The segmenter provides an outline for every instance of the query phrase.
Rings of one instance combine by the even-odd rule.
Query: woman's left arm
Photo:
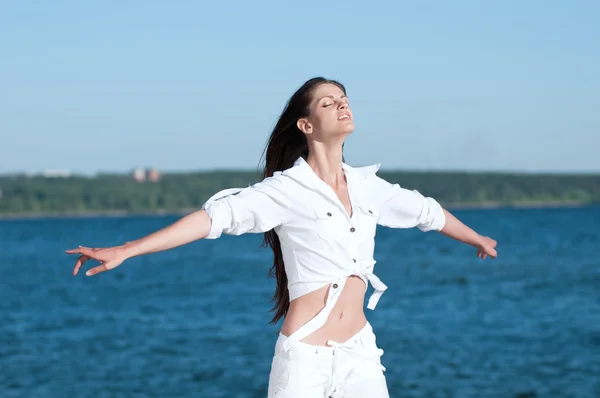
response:
[[[447,210],[443,209],[445,220],[445,224],[439,232],[444,235],[477,248],[478,252],[477,253],[478,257],[484,259],[488,256],[492,258],[497,258],[497,253],[495,249],[497,242],[489,237],[480,235],[472,229],[463,223]]]
[[[378,224],[393,228],[408,228],[417,227],[423,231],[438,231],[444,235],[477,248],[477,256],[483,259],[489,256],[496,259],[497,253],[495,249],[497,242],[490,238],[479,234],[464,224],[432,198],[424,196],[416,190],[409,190],[401,187],[397,184],[392,184],[375,175],[369,181],[368,189],[374,197],[380,200]]]

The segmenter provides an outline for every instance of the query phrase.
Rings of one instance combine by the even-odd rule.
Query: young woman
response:
[[[66,252],[79,255],[73,271],[75,276],[83,264],[91,258],[102,263],[86,272],[88,276],[115,268],[128,258],[170,249],[202,238],[215,239],[222,234],[265,233],[265,241],[274,251],[273,273],[277,281],[273,322],[285,318],[275,347],[268,387],[268,397],[335,398],[361,397],[380,398],[389,396],[380,358],[383,352],[377,346],[374,333],[363,312],[365,293],[369,282],[375,289],[366,306],[372,310],[387,287],[374,273],[374,238],[377,224],[399,229],[417,227],[424,231],[434,230],[475,247],[480,258],[496,257],[496,241],[480,235],[463,224],[431,198],[388,182],[377,176],[378,166],[352,167],[344,163],[342,150],[345,138],[354,131],[354,121],[344,86],[338,82],[321,78],[308,79],[291,97],[273,131],[267,147],[263,180],[247,188],[224,190],[211,197],[201,209],[150,235],[117,247],[103,248],[80,247]]]

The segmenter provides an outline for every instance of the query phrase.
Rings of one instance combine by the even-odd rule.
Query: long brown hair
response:
[[[263,178],[271,177],[277,171],[282,171],[293,166],[294,162],[300,157],[307,159],[309,151],[305,134],[297,126],[298,119],[309,116],[309,107],[313,92],[321,84],[328,83],[336,85],[346,94],[345,87],[339,82],[321,77],[315,77],[305,82],[292,96],[288,101],[271,134],[264,152],[265,164]],[[275,278],[277,282],[276,290],[272,300],[275,304],[271,311],[275,313],[270,323],[275,324],[281,318],[286,316],[289,308],[289,299],[288,280],[285,270],[280,241],[273,229],[264,234],[263,247],[269,246],[273,250],[274,256],[273,264],[268,275]]]

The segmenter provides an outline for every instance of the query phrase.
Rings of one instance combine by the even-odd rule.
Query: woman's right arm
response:
[[[76,275],[83,264],[91,258],[100,261],[101,265],[87,271],[86,275],[91,276],[115,268],[127,259],[138,256],[168,250],[207,237],[211,228],[211,220],[205,210],[199,210],[181,218],[167,227],[134,241],[128,242],[120,246],[105,248],[89,248],[81,246],[76,249],[66,250],[68,254],[80,254],[73,271],[73,275]]]
[[[105,248],[89,248],[80,246],[76,249],[67,250],[67,254],[76,254],[80,256],[75,265],[72,275],[77,275],[82,265],[91,258],[101,262],[99,266],[90,269],[85,274],[89,276],[115,268],[127,259],[137,256],[171,249],[202,238],[215,239],[223,234],[236,235],[265,232],[285,223],[289,216],[289,210],[290,198],[282,182],[276,178],[267,178],[261,182],[244,189],[229,189],[217,193],[204,204],[202,209],[183,217],[172,224],[140,239],[126,243],[120,246]]]
[[[123,251],[127,258],[168,250],[206,237],[210,231],[211,225],[211,220],[205,210],[199,210],[183,217],[177,221],[166,227],[142,238],[131,242],[128,242],[122,246]]]

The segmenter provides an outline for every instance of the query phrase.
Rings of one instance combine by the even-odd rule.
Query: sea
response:
[[[265,398],[272,355],[280,324],[269,325],[275,281],[268,276],[272,253],[261,245],[262,235],[254,234],[199,241],[167,251],[131,259],[112,271],[90,277],[71,274],[76,258],[64,252],[77,246],[106,247],[137,239],[176,221],[179,216],[53,218],[0,220],[0,398],[87,397],[215,397]],[[364,309],[384,352],[382,359],[391,397],[507,397],[516,398],[565,397],[600,398],[600,207],[553,208],[457,209],[453,213],[473,229],[498,241],[498,259],[480,260],[473,248],[435,232],[377,227],[375,272],[389,287],[374,311]]]

